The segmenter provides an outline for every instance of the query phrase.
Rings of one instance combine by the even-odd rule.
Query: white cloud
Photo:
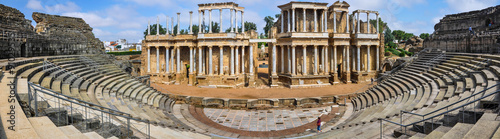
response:
[[[458,12],[465,12],[470,11],[483,9],[496,4],[499,1],[497,0],[446,0],[446,3],[448,3],[449,7]]]
[[[43,6],[41,5],[41,1],[35,0],[29,0],[26,6],[27,8],[35,10],[44,10]]]
[[[76,17],[84,19],[86,23],[90,25],[92,27],[106,27],[113,26],[117,24],[116,20],[113,19],[109,17],[102,17],[96,13],[89,13],[77,12],[73,12],[71,13],[64,13],[61,15],[65,16]]]
[[[58,3],[58,1],[49,1],[51,0],[45,1],[33,0],[29,0],[26,6],[27,8],[38,11],[51,14],[58,14],[68,12],[75,12],[81,9],[80,8],[80,7],[73,2],[69,1],[68,1],[65,3]]]

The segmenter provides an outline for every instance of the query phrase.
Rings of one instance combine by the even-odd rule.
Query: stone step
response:
[[[446,134],[446,133],[452,129],[451,127],[444,126],[440,126],[437,128],[429,134],[423,138],[426,139],[433,139],[440,138]]]
[[[477,122],[467,133],[464,137],[465,138],[471,138],[469,139],[476,138],[491,138],[499,126],[500,125],[500,121],[496,121],[497,114],[493,113],[485,113]]]
[[[28,119],[35,130],[42,139],[69,139],[69,137],[65,134],[58,128],[56,126],[48,117],[44,116],[45,117],[34,117],[28,118]]]
[[[456,125],[451,128],[448,132],[441,137],[443,139],[456,139],[463,138],[467,133],[474,125],[475,124],[458,123]]]
[[[90,139],[104,139],[104,138],[95,132],[89,132],[85,133],[82,133]]]
[[[73,126],[71,125],[67,125],[69,126],[64,126],[58,127],[60,130],[70,138],[73,139],[89,139],[88,137],[83,134],[77,129]]]

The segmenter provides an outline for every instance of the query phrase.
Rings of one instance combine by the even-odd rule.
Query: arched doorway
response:
[[[27,57],[26,52],[26,43],[22,43],[24,44],[21,44],[21,57]]]

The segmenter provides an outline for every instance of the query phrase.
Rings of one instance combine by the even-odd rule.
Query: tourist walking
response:
[[[320,129],[321,125],[321,121],[320,117],[318,117],[317,124],[317,132],[321,132],[321,127]]]
[[[373,84],[374,80],[375,79],[371,78],[371,84]]]

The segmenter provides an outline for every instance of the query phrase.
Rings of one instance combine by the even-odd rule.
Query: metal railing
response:
[[[58,93],[35,84],[28,81],[28,90],[29,106],[33,107],[31,102],[34,101],[34,108],[35,116],[39,116],[39,110],[43,109],[38,107],[38,100],[44,101],[48,104],[46,108],[62,108],[68,111],[69,114],[80,114],[84,120],[94,119],[99,120],[100,124],[107,122],[117,125],[117,124],[126,126],[127,130],[127,135],[131,135],[130,132],[132,128],[140,132],[133,135],[148,138],[150,138],[150,122],[146,120],[143,120],[132,118],[130,114],[116,110],[111,109],[75,98]],[[58,123],[60,118],[58,114]],[[74,118],[70,121],[74,122]]]
[[[379,118],[380,124],[381,125],[380,130],[380,135],[382,139],[383,133],[383,121],[394,124],[400,126],[402,132],[404,127],[404,134],[406,134],[407,128],[409,126],[415,125],[419,123],[425,122],[429,120],[433,123],[434,123],[434,118],[436,118],[448,113],[452,112],[461,108],[465,111],[465,107],[471,104],[475,104],[476,102],[488,97],[489,97],[500,92],[500,89],[488,94],[485,94],[487,90],[489,90],[500,85],[500,83],[498,83],[494,85],[472,95],[465,98],[459,100],[443,107],[427,113],[425,114],[421,114],[409,112],[401,110],[400,115],[400,123],[397,123],[387,119]],[[402,114],[404,113],[408,113],[414,115],[421,116],[423,119],[409,124],[403,124],[403,118]],[[451,107],[458,104],[462,104],[460,103],[464,101],[467,101],[465,104],[460,105],[453,108],[449,108]],[[425,117],[443,110],[445,110],[446,108],[446,111],[436,114],[426,118]],[[476,96],[480,94],[483,94],[483,96],[476,99]],[[431,130],[434,130],[433,124],[431,124]],[[475,100],[469,101],[472,97]],[[464,113],[461,115],[464,117]],[[462,120],[465,120],[465,118],[462,118]],[[424,134],[425,132],[425,127],[424,129]]]

